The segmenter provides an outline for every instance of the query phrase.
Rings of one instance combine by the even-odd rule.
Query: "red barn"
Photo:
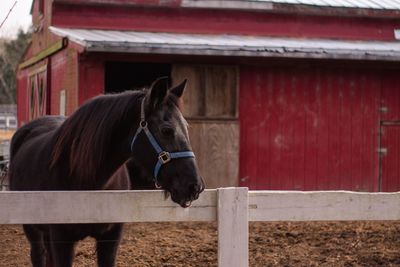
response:
[[[190,79],[186,96],[184,112],[191,125],[191,140],[208,187],[242,185],[254,189],[324,190],[339,189],[366,191],[400,191],[400,5],[398,1],[277,0],[238,0],[234,1],[202,0],[34,0],[32,10],[35,33],[18,71],[18,118],[21,123],[45,114],[70,114],[86,100],[99,94],[133,89],[147,85],[158,76],[169,76],[174,84],[186,77]]]

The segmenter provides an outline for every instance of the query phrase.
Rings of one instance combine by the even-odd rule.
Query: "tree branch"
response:
[[[13,9],[17,3],[17,0],[16,0],[11,8],[5,18],[0,25],[0,29],[2,27],[5,22],[8,18]]]

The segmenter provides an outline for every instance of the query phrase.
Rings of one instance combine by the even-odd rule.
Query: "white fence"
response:
[[[302,192],[294,191],[249,191],[245,188],[221,188],[203,192],[198,200],[194,202],[190,208],[184,209],[169,200],[164,200],[163,191],[89,191],[13,192],[5,191],[0,193],[0,224],[78,223],[123,222],[188,221],[218,221],[218,266],[248,266],[248,221],[331,221],[354,220],[400,220],[400,193],[361,193],[341,191]]]

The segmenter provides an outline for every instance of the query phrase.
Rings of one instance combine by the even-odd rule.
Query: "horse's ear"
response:
[[[186,87],[187,81],[187,79],[184,80],[184,81],[175,87],[174,87],[170,89],[171,93],[175,95],[176,97],[180,98],[183,94],[184,91]]]
[[[152,108],[156,108],[160,103],[162,103],[167,94],[168,86],[168,77],[160,77],[156,81],[155,80],[151,86],[148,94],[150,95],[149,100],[149,104],[150,104]]]

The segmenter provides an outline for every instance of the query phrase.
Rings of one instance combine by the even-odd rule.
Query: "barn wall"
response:
[[[37,54],[48,47],[60,38],[51,33],[47,27],[51,25],[52,17],[52,7],[53,1],[44,0],[44,4],[42,12],[40,12],[39,7],[39,1],[34,1],[32,9],[32,25],[35,30],[32,35],[32,43],[31,48],[34,55]]]
[[[400,86],[399,79],[400,69],[395,69],[393,70],[387,70],[383,72],[382,81],[382,107],[386,108],[382,113],[382,121],[400,121]]]
[[[16,90],[17,98],[17,103],[18,103],[17,107],[18,125],[20,126],[27,122],[29,118],[29,114],[28,91],[28,70],[24,69],[26,70],[19,70],[17,73],[17,92]]]
[[[50,114],[56,115],[60,114],[60,99],[61,91],[65,91],[66,101],[66,115],[69,115],[78,108],[78,56],[77,52],[73,49],[65,49],[52,56],[51,61],[51,74],[52,72],[51,87]]]
[[[92,57],[93,58],[80,58],[79,61],[79,105],[81,105],[86,101],[91,98],[104,93],[104,88],[105,82],[104,77],[105,73],[104,66],[104,61],[96,59]]]
[[[381,76],[377,70],[317,67],[313,68],[278,67],[265,68],[245,66],[241,68],[240,99],[240,184],[255,189],[270,189],[321,190],[340,189],[364,191],[379,191],[379,159],[377,151],[379,144],[380,100]]]
[[[120,30],[154,31],[186,33],[230,34],[262,35],[291,37],[332,38],[370,40],[394,40],[394,29],[400,28],[400,19],[384,19],[380,18],[333,16],[311,16],[296,14],[275,14],[267,12],[252,12],[233,10],[192,9],[136,7],[100,5],[73,5],[57,3],[54,9],[52,22],[54,26],[63,27],[90,28]],[[207,27],[204,26],[207,21]]]
[[[381,123],[381,147],[382,151],[380,159],[381,159],[381,187],[382,191],[400,191],[400,84],[398,80],[399,74],[399,69],[393,70],[385,71],[382,78],[382,88],[381,111],[382,116]]]

